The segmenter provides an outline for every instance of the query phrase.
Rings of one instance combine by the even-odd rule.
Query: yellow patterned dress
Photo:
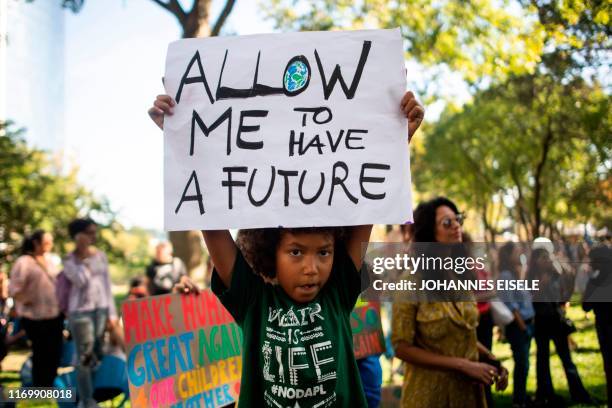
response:
[[[441,302],[435,303],[395,302],[393,306],[392,327],[392,343],[395,348],[401,341],[444,356],[466,358],[474,361],[478,360],[476,329],[478,322],[478,310],[475,302]],[[483,386],[476,384],[466,376],[454,371],[428,368],[423,366],[407,363],[402,390],[401,407],[456,408],[486,407],[485,395]]]

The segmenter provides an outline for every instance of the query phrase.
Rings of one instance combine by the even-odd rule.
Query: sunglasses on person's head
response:
[[[459,213],[454,217],[445,217],[438,223],[446,229],[450,229],[452,226],[453,221],[455,221],[461,226],[463,225],[465,217],[463,213]]]

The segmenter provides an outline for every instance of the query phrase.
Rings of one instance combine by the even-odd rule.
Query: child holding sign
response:
[[[369,241],[372,225],[361,225],[342,228],[274,228],[243,230],[239,233],[237,246],[228,230],[211,230],[202,232],[214,265],[211,288],[242,329],[244,338],[242,376],[239,406],[302,407],[363,407],[367,406],[353,350],[350,314],[360,293],[368,280],[362,269],[362,244]],[[411,92],[407,92],[401,102],[401,108],[409,120],[408,137],[412,136],[423,119],[424,111]],[[164,115],[171,114],[175,103],[169,96],[160,95],[148,113],[161,129]],[[185,292],[197,291],[197,287],[188,280],[179,289]]]

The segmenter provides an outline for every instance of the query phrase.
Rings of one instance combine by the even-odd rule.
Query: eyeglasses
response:
[[[450,229],[452,226],[453,221],[457,222],[461,227],[464,223],[465,217],[463,213],[457,213],[455,217],[451,218],[452,217],[445,217],[441,220],[439,221],[439,225],[446,229]]]

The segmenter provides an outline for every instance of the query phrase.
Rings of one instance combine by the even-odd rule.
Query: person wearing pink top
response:
[[[37,387],[51,387],[56,376],[61,354],[62,344],[63,317],[60,312],[56,295],[56,268],[49,258],[49,254],[53,246],[53,238],[51,234],[42,230],[38,230],[24,240],[22,251],[23,255],[18,258],[11,270],[9,288],[9,294],[14,300],[17,314],[22,320],[23,326],[32,344],[32,369],[33,385]]]

